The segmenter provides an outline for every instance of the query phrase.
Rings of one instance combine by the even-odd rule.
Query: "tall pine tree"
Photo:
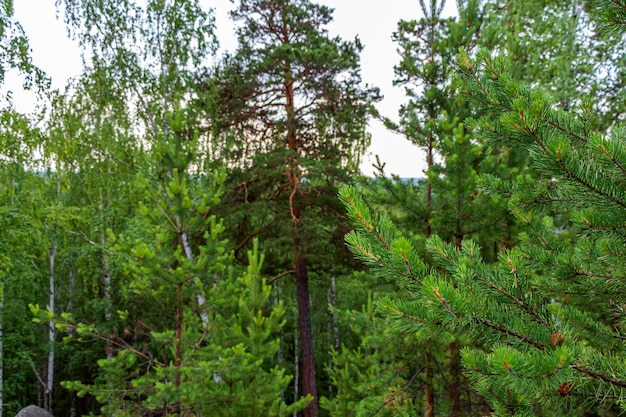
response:
[[[294,275],[298,323],[302,393],[316,398],[305,411],[305,416],[317,416],[317,380],[312,323],[311,300],[317,298],[311,292],[310,277],[337,274],[332,269],[342,255],[340,240],[342,223],[336,192],[338,184],[345,183],[358,168],[359,157],[369,142],[365,131],[370,103],[377,98],[376,90],[362,86],[359,73],[359,53],[362,47],[358,40],[349,42],[330,37],[325,26],[332,20],[332,9],[304,0],[241,0],[231,15],[239,25],[238,32],[239,46],[232,57],[226,58],[217,78],[207,83],[206,89],[218,91],[225,113],[218,115],[225,124],[221,138],[227,138],[227,143],[216,145],[234,169],[229,177],[232,185],[226,199],[229,211],[236,204],[239,209],[231,220],[239,254],[248,246],[252,237],[258,235],[268,248],[268,264],[275,269],[275,281]],[[328,243],[338,248],[329,258]]]

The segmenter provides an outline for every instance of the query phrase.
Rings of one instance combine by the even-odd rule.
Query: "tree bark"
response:
[[[433,360],[432,356],[427,349],[426,351],[425,358],[426,367],[425,368],[425,398],[424,417],[435,417],[435,401],[433,385],[433,363],[432,365]]]
[[[308,275],[305,260],[297,256],[295,261],[296,271],[296,286],[301,350],[302,374],[302,382],[303,394],[313,396],[313,400],[303,413],[304,417],[317,417],[318,413],[315,366],[312,338],[310,298],[308,282]]]
[[[4,314],[3,316],[4,308],[4,287],[5,289],[4,281],[4,277],[1,278],[0,285],[1,285],[0,290],[0,417],[4,416],[3,415],[3,406],[4,408],[3,399],[3,394],[4,374],[3,370],[4,364],[4,354],[3,345],[4,337],[3,324]]]
[[[111,287],[111,279],[108,256],[106,250],[107,240],[105,232],[106,228],[106,222],[104,212],[104,198],[102,192],[102,188],[99,191],[99,207],[100,225],[101,229],[100,234],[100,242],[102,254],[102,266],[103,270],[102,274],[103,278],[103,292],[106,303],[104,316],[107,324],[109,323],[112,317],[111,306],[112,306]],[[109,361],[113,359],[113,349],[111,341],[107,339],[105,350],[106,348],[106,356]]]
[[[455,341],[449,345],[450,362],[449,366],[450,382],[448,389],[448,395],[450,403],[450,410],[449,417],[460,417],[461,413],[461,367],[459,353],[459,344]]]
[[[339,350],[339,327],[337,313],[336,282],[335,275],[331,274],[331,286],[327,290],[327,302],[330,307],[327,313],[327,332],[329,336],[328,347],[328,351],[330,352],[332,346],[337,353]],[[334,388],[332,380],[329,380],[328,387],[329,397],[333,399],[334,393]],[[329,356],[327,364],[327,369],[332,370],[333,366],[333,361],[331,356]]]
[[[296,272],[296,293],[298,312],[300,340],[301,344],[302,382],[303,394],[312,396],[313,400],[303,412],[304,417],[318,417],[318,411],[315,366],[311,320],[310,297],[306,262],[303,256],[303,250],[299,228],[302,207],[298,201],[301,194],[301,179],[298,158],[300,152],[297,135],[295,101],[294,82],[291,66],[291,62],[287,61],[285,65],[284,89],[285,97],[285,102],[284,106],[286,115],[287,125],[286,139],[288,148],[292,153],[288,163],[291,191],[289,199],[289,208],[293,223],[294,241],[294,261]],[[289,38],[285,31],[284,43],[289,44]]]
[[[337,311],[337,301],[336,282],[336,278],[334,274],[331,277],[331,304],[333,308],[332,320],[333,322],[333,335],[334,347],[337,352],[339,351],[340,342],[339,329],[339,325]]]
[[[431,225],[430,221],[432,212],[432,182],[430,175],[433,165],[433,145],[434,143],[432,131],[428,139],[427,154],[427,168],[426,172],[427,177],[426,184],[426,202],[425,235],[427,239],[431,237],[432,233]],[[435,417],[435,402],[433,382],[432,356],[428,350],[430,346],[426,345],[425,364],[425,398],[424,417]]]
[[[209,317],[206,311],[205,312],[202,308],[206,301],[206,298],[202,292],[199,292],[196,296],[197,302],[200,309],[200,317],[205,330],[208,329],[209,323]],[[181,242],[183,246],[187,260],[192,263],[196,262],[195,261],[187,233],[183,230],[181,225],[181,232],[180,230],[181,238]]]
[[[294,403],[299,400],[299,385],[300,381],[299,374],[300,369],[299,362],[299,342],[298,344],[299,334],[298,330],[296,327],[294,337]],[[297,417],[298,411],[293,411],[293,417]]]
[[[48,325],[49,348],[47,364],[47,368],[46,383],[44,401],[44,407],[47,412],[52,412],[52,395],[54,380],[54,370],[55,352],[54,345],[56,333],[54,320],[50,318]],[[54,268],[57,246],[56,241],[48,254],[49,258],[49,309],[52,314],[55,310],[55,272]]]
[[[434,142],[433,133],[431,132],[428,139],[427,154],[427,168],[425,172],[427,176],[426,181],[426,207],[425,230],[426,238],[430,237],[432,233],[432,227],[430,222],[431,218],[432,208],[432,180],[430,176],[434,164],[433,153]]]

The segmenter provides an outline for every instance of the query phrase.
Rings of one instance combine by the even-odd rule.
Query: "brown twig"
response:
[[[270,285],[279,279],[287,275],[291,274],[295,274],[296,270],[294,269],[290,270],[288,270],[283,272],[272,278],[267,282],[267,285]]]

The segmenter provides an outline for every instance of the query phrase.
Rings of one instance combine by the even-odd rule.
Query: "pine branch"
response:
[[[580,176],[576,175],[573,171],[569,169],[565,163],[562,158],[562,153],[557,151],[557,159],[567,178],[571,179],[587,188],[593,192],[615,203],[621,207],[621,208],[626,209],[626,203],[617,198],[612,196],[596,187],[595,187],[590,183]]]
[[[574,364],[570,367],[576,370],[595,379],[601,380],[615,386],[622,388],[626,388],[626,381],[619,380],[612,377],[591,369],[585,366],[581,365]]]
[[[514,331],[503,326],[495,323],[488,319],[480,317],[470,317],[475,321],[481,324],[498,331],[504,334],[511,336],[537,348],[538,350],[543,351],[546,349],[546,346],[528,336],[522,334]]]

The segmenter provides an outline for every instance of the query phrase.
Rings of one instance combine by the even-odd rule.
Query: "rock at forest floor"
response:
[[[29,405],[17,413],[16,417],[53,417],[52,414],[51,414],[42,408],[38,407],[34,405]]]

